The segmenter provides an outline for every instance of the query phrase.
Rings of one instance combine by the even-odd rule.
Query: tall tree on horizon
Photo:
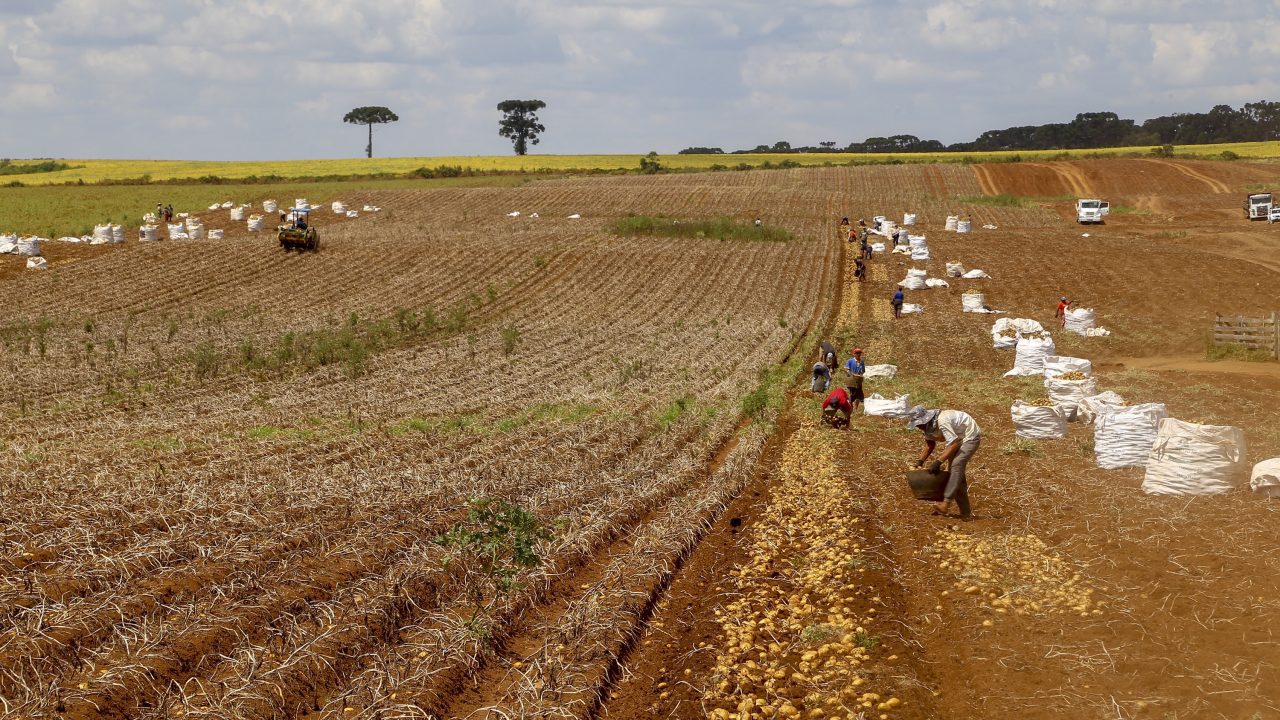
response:
[[[499,135],[512,139],[515,153],[519,156],[526,155],[529,144],[538,145],[538,134],[544,132],[545,128],[538,120],[536,112],[546,106],[546,102],[536,100],[507,100],[498,104],[497,109],[505,114],[500,123]]]
[[[372,124],[382,124],[399,121],[398,116],[388,108],[379,106],[357,107],[345,115],[343,121],[350,124],[369,125],[368,143],[366,149],[367,157],[372,159]]]

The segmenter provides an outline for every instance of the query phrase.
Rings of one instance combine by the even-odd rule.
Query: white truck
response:
[[[1098,199],[1078,199],[1076,202],[1076,209],[1077,221],[1080,224],[1093,223],[1104,223],[1106,217],[1109,213],[1109,203]]]
[[[1249,220],[1259,219],[1268,220],[1273,205],[1273,197],[1271,193],[1255,193],[1247,196],[1244,206],[1245,218]]]

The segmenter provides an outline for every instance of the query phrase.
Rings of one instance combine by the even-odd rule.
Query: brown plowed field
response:
[[[379,204],[384,212],[322,223],[321,252],[284,255],[269,238],[229,228],[227,240],[67,249],[44,274],[1,269],[5,452],[0,460],[0,713],[25,718],[790,717],[1002,717],[1243,718],[1275,715],[1280,650],[1269,629],[1280,617],[1273,506],[1244,493],[1209,499],[1150,499],[1136,490],[1142,473],[1094,468],[1090,429],[1073,425],[1068,441],[1013,443],[1008,403],[1042,394],[1035,382],[1000,379],[1011,353],[990,349],[990,317],[960,314],[959,292],[980,286],[989,305],[1049,323],[1060,293],[1096,308],[1109,339],[1056,335],[1059,353],[1093,358],[1101,384],[1132,402],[1162,400],[1177,418],[1244,427],[1253,460],[1280,455],[1280,386],[1273,373],[1217,372],[1211,363],[1168,367],[1199,352],[1213,312],[1263,314],[1276,309],[1280,235],[1238,218],[1243,187],[1276,180],[1274,165],[1128,160],[980,166],[902,166],[592,178],[537,182],[520,188],[351,192],[348,205]],[[953,530],[908,499],[900,472],[918,441],[891,422],[860,416],[847,434],[816,427],[816,400],[794,384],[822,336],[867,348],[871,361],[897,363],[901,376],[868,389],[971,411],[984,427],[984,444],[972,470],[978,519]],[[436,541],[482,495],[531,510],[553,533],[505,593],[492,590],[474,560]],[[857,285],[834,225],[840,216],[898,215],[916,211],[934,258],[921,264],[877,255],[868,282]],[[616,237],[610,226],[628,212],[683,218],[759,216],[796,234],[788,243]],[[1050,577],[1073,599],[1019,615],[988,591],[1013,592],[997,560],[1028,548]],[[913,264],[941,277],[945,259],[985,269],[994,277],[911,294],[924,316],[886,318],[888,292]],[[1078,229],[1062,196],[1084,188],[1122,208],[1104,226]],[[985,542],[987,565],[962,578],[949,550]],[[948,213],[972,214],[972,236],[941,232]],[[982,193],[1033,197],[1020,207],[967,202]]]

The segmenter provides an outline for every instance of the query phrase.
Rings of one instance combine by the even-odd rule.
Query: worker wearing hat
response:
[[[924,434],[925,448],[915,467],[922,467],[936,449],[939,439],[945,443],[945,447],[937,459],[930,464],[929,470],[935,473],[939,472],[943,463],[948,462],[948,481],[944,490],[944,499],[941,512],[948,515],[953,505],[957,507],[962,519],[969,519],[971,515],[966,474],[967,464],[981,445],[981,429],[969,414],[955,410],[926,409],[922,406],[916,406],[907,412],[907,429],[920,429]]]
[[[850,357],[843,366],[847,374],[845,385],[849,392],[851,405],[856,405],[864,401],[863,381],[866,369],[862,358],[863,350],[859,348],[854,348]]]
[[[1055,314],[1055,318],[1061,318],[1061,326],[1065,327],[1066,318],[1067,312],[1072,302],[1065,296],[1061,296]]]

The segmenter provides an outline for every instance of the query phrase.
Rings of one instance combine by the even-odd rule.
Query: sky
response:
[[[531,152],[548,154],[673,153],[689,145],[744,149],[785,140],[797,146],[833,141],[841,146],[873,136],[911,134],[948,143],[971,140],[987,129],[1068,121],[1080,112],[1111,111],[1135,119],[1280,98],[1280,0],[1234,3],[1209,0],[658,0],[653,2],[534,0],[0,0],[0,157],[32,157],[231,160],[352,157],[363,155],[366,129],[341,122],[354,106],[387,106],[401,121],[373,128],[377,156],[493,155],[511,153],[511,141],[498,136],[499,101],[541,98],[548,105],[539,115],[547,130]]]

